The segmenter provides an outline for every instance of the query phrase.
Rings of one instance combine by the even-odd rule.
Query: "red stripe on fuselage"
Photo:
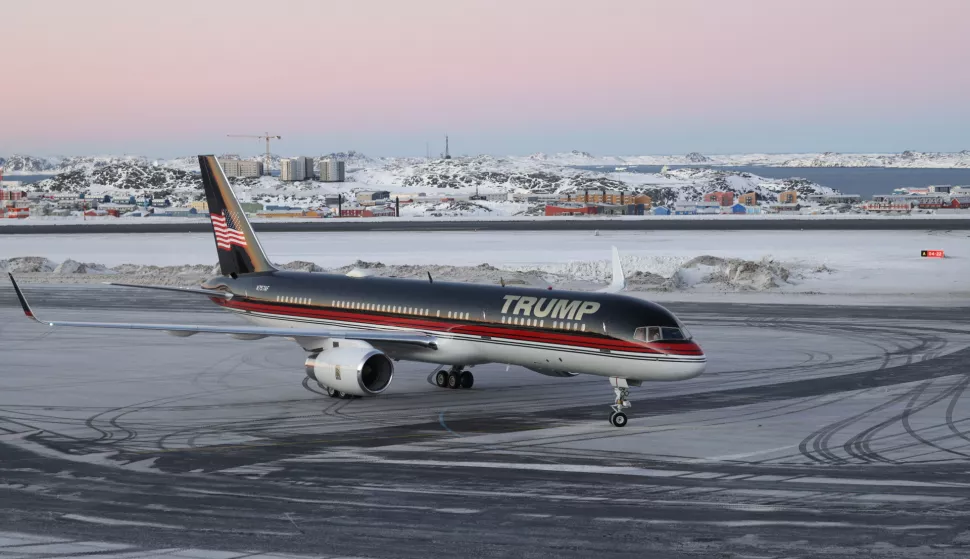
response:
[[[507,325],[491,325],[453,320],[448,322],[424,318],[415,318],[383,313],[366,311],[362,312],[345,309],[331,309],[272,302],[257,302],[249,300],[236,300],[212,299],[216,304],[235,309],[284,315],[305,318],[311,318],[408,328],[428,332],[442,332],[565,345],[588,348],[642,353],[693,356],[704,355],[694,342],[677,343],[653,343],[646,345],[603,336],[591,336],[587,333],[578,334],[512,328]]]

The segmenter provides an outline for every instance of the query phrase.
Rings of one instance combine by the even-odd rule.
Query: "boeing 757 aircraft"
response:
[[[50,327],[86,327],[158,330],[182,337],[203,333],[222,333],[245,341],[277,336],[293,339],[308,353],[304,371],[333,397],[372,396],[385,392],[394,376],[394,361],[407,360],[451,366],[435,374],[438,387],[471,388],[475,379],[467,367],[488,363],[513,364],[556,378],[586,374],[607,377],[616,394],[609,421],[618,428],[626,425],[630,386],[640,386],[642,382],[690,379],[702,373],[707,359],[684,325],[669,311],[652,302],[613,293],[596,293],[491,285],[479,285],[395,278],[357,277],[320,273],[279,271],[269,262],[216,157],[204,154],[199,160],[222,276],[210,279],[197,289],[151,286],[134,286],[206,296],[218,305],[243,317],[249,325],[231,326],[48,321],[37,319],[11,273],[10,277],[26,316]]]

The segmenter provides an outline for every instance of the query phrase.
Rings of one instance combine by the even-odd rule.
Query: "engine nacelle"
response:
[[[393,377],[393,363],[384,353],[371,347],[350,346],[352,347],[337,347],[313,353],[306,358],[305,367],[307,376],[323,385],[345,393],[360,396],[370,396],[380,394],[388,387]]]

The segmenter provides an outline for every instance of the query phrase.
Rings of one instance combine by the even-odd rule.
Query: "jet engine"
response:
[[[389,385],[393,376],[393,363],[384,353],[371,347],[350,346],[352,347],[337,347],[320,352],[315,352],[309,355],[305,363],[306,375],[320,384],[346,394],[358,396],[372,396],[382,393]]]

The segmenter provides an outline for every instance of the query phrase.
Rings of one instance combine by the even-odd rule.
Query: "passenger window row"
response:
[[[412,307],[332,300],[331,307],[352,310],[360,310],[398,314],[404,314],[422,316],[431,316],[431,310],[426,308]],[[502,324],[545,328],[545,321],[537,319],[503,316],[501,320]],[[550,328],[554,329],[578,331],[586,331],[586,325],[561,321],[551,321]],[[276,296],[276,301],[291,304],[310,305],[314,304],[312,298],[308,298],[281,296]],[[471,313],[463,312],[447,311],[446,315],[448,319],[470,320]],[[639,340],[645,338],[645,329],[638,329],[637,336]],[[440,318],[442,317],[442,311],[436,310],[434,316]]]
[[[421,316],[431,316],[431,310],[426,308],[411,307],[391,305],[384,305],[367,303],[332,300],[331,306],[338,308],[352,310],[360,310],[398,314],[405,314]],[[436,316],[440,316],[440,311],[438,311]]]
[[[518,325],[523,326],[545,328],[544,320],[533,319],[517,317],[508,317],[502,316],[502,324]],[[558,329],[578,331],[586,331],[586,325],[577,323],[569,323],[561,321],[552,321],[550,327],[554,329]]]
[[[276,296],[276,301],[285,303],[305,305],[312,305],[312,298],[293,297],[281,296]]]

